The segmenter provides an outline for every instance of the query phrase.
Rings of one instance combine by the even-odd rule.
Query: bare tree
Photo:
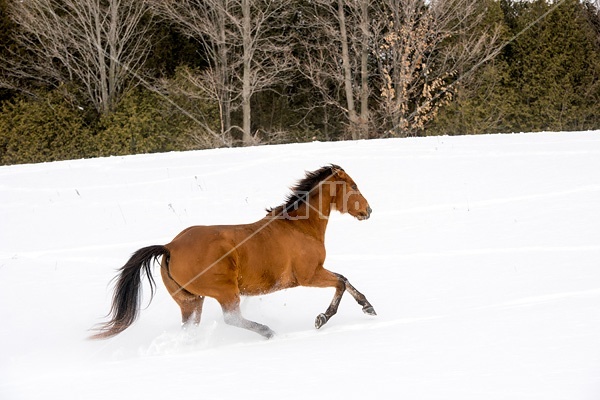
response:
[[[384,0],[377,2],[362,0],[312,0],[309,7],[310,13],[305,17],[306,33],[303,40],[304,53],[299,57],[300,69],[322,95],[325,103],[339,108],[345,114],[349,131],[354,139],[392,134],[407,135],[423,129],[427,122],[431,121],[442,106],[452,100],[453,86],[457,81],[465,78],[473,67],[497,54],[499,31],[483,33],[475,29],[484,17],[485,12],[482,0]],[[376,132],[372,131],[374,126],[384,128]]]
[[[208,67],[194,76],[189,75],[189,81],[199,87],[209,99],[218,102],[220,111],[222,135],[228,136],[235,127],[241,131],[244,145],[251,145],[257,140],[252,132],[251,120],[252,116],[251,101],[253,95],[281,82],[285,74],[291,67],[290,56],[291,44],[285,36],[284,20],[289,8],[284,0],[182,0],[180,1],[155,1],[155,10],[161,15],[175,22],[182,33],[197,40],[207,57]],[[242,127],[232,125],[231,112],[237,107],[242,109]]]
[[[131,0],[31,0],[23,1],[15,0],[10,2],[9,13],[19,28],[15,35],[15,42],[27,52],[12,54],[9,60],[3,60],[5,67],[3,73],[9,78],[43,80],[57,84],[74,82],[83,88],[82,92],[98,112],[105,113],[113,109],[124,92],[138,81],[132,77],[138,74],[150,49],[149,36],[150,24],[142,19],[146,16],[147,6],[145,1]]]
[[[305,34],[301,40],[304,52],[298,59],[299,69],[321,93],[325,105],[333,106],[341,110],[346,117],[348,130],[353,139],[365,138],[369,136],[369,124],[370,118],[369,107],[371,91],[369,83],[369,58],[372,51],[373,41],[380,29],[377,16],[372,14],[372,10],[368,0],[316,0],[310,2],[307,15],[304,16]],[[332,86],[341,88],[341,93],[336,90],[332,90]]]
[[[153,2],[155,13],[173,22],[180,32],[200,43],[201,50],[207,57],[208,64],[203,70],[195,70],[188,68],[183,69],[183,76],[186,82],[174,86],[171,82],[167,85],[170,92],[175,92],[184,94],[191,98],[212,101],[218,103],[220,126],[220,138],[225,143],[229,143],[232,125],[231,119],[232,103],[232,97],[235,93],[232,75],[232,64],[235,60],[235,44],[231,42],[230,26],[228,17],[229,1],[209,0],[205,1],[200,0],[163,1],[159,0]]]
[[[383,127],[387,126],[388,134],[405,136],[421,130],[436,116],[440,108],[452,100],[454,84],[465,79],[483,62],[489,60],[498,53],[501,46],[498,40],[500,36],[499,29],[484,33],[478,27],[485,15],[481,0],[437,0],[426,2],[422,0],[385,0],[388,29],[379,44],[376,55],[380,85],[379,109]]]

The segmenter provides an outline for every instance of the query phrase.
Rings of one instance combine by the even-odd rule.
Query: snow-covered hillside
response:
[[[595,132],[443,137],[304,144],[149,155],[0,167],[0,399],[332,399],[427,399],[490,400],[537,399],[600,400],[600,131]],[[328,225],[326,267],[344,275],[369,298],[379,315],[367,317],[347,294],[337,315],[319,331],[313,329],[314,318],[328,307],[334,290],[298,288],[243,300],[242,309],[247,318],[269,325],[278,335],[271,340],[224,323],[218,302],[206,300],[202,323],[198,329],[181,330],[179,309],[163,287],[156,267],[159,292],[132,328],[107,341],[86,341],[90,328],[108,312],[112,291],[109,281],[134,250],[147,245],[164,244],[188,225],[246,223],[262,218],[265,209],[282,203],[290,186],[307,171],[331,163],[339,164],[355,179],[374,211],[370,220],[361,222],[337,213]]]

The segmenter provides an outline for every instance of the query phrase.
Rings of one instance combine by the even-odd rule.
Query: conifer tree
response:
[[[515,24],[516,30],[525,32],[513,42],[510,64],[511,85],[519,95],[519,101],[514,110],[514,123],[520,125],[521,130],[562,130],[587,129],[596,118],[598,101],[600,93],[600,69],[598,47],[594,42],[594,33],[585,14],[585,10],[578,0],[567,0],[554,4],[541,0],[537,0],[523,7],[525,11]]]
[[[494,19],[503,18],[506,32],[504,38],[506,44],[500,56],[483,68],[475,80],[461,87],[456,102],[445,111],[432,128],[434,133],[476,133],[557,130],[576,130],[597,128],[600,121],[597,110],[597,105],[600,98],[600,43],[598,32],[593,22],[598,9],[589,2],[582,3],[576,0],[567,0],[560,2],[550,2],[545,0],[525,1],[502,0],[498,4],[501,12],[496,11]]]

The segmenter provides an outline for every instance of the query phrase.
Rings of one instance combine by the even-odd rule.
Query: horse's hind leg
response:
[[[191,293],[183,288],[175,281],[172,278],[169,274],[168,270],[163,266],[161,269],[161,274],[165,285],[172,297],[179,306],[181,310],[182,318],[182,325],[186,326],[190,324],[199,325],[201,318],[202,309],[204,300],[204,296],[198,296]]]
[[[275,334],[269,327],[246,319],[242,316],[240,308],[240,300],[238,295],[230,299],[217,299],[221,304],[223,311],[225,323],[234,326],[250,330],[259,334],[269,339]]]
[[[199,325],[201,318],[202,308],[204,300],[204,296],[195,296],[190,294],[190,296],[187,296],[182,299],[176,299],[181,309],[182,317],[182,325],[186,326],[190,324]]]

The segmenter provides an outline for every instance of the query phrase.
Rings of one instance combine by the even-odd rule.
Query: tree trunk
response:
[[[340,28],[340,35],[342,50],[342,65],[344,73],[344,86],[348,113],[350,125],[350,131],[353,139],[358,139],[358,133],[357,129],[358,121],[354,101],[354,97],[352,81],[352,68],[350,62],[348,44],[348,36],[347,32],[343,0],[338,0],[338,17]]]
[[[221,135],[225,138],[230,134],[231,126],[231,95],[230,90],[229,63],[228,61],[229,57],[227,45],[226,17],[224,9],[217,9],[217,13],[218,39],[219,37],[218,48],[218,55],[219,59],[215,64],[220,66],[219,76],[221,88],[220,89],[219,101],[221,109]]]
[[[242,92],[243,132],[243,142],[244,146],[248,146],[254,144],[254,142],[251,131],[251,103],[250,103],[252,91],[251,84],[251,66],[252,56],[251,17],[250,0],[242,0],[242,14],[243,18],[242,23],[243,63]]]
[[[99,75],[97,99],[96,100],[99,111],[104,114],[108,113],[109,109],[108,100],[109,102],[109,89],[107,85],[108,77],[108,73],[106,64],[106,60],[104,52],[103,43],[102,22],[98,9],[92,9],[95,26],[95,37],[91,39],[96,48],[97,53],[98,73]]]
[[[369,45],[369,25],[368,0],[361,0],[361,32],[362,36],[361,45],[361,97],[360,120],[359,134],[361,138],[365,139],[369,137],[369,91],[368,78],[369,74],[368,67]]]
[[[109,58],[108,79],[107,84],[109,95],[108,101],[115,104],[106,104],[105,106],[107,111],[113,108],[113,105],[116,105],[118,99],[115,98],[118,93],[117,83],[118,79],[117,77],[119,65],[117,61],[119,59],[118,44],[118,25],[119,17],[118,13],[119,11],[117,6],[114,2],[109,3],[110,22],[109,31],[107,40],[107,44],[109,49]]]

